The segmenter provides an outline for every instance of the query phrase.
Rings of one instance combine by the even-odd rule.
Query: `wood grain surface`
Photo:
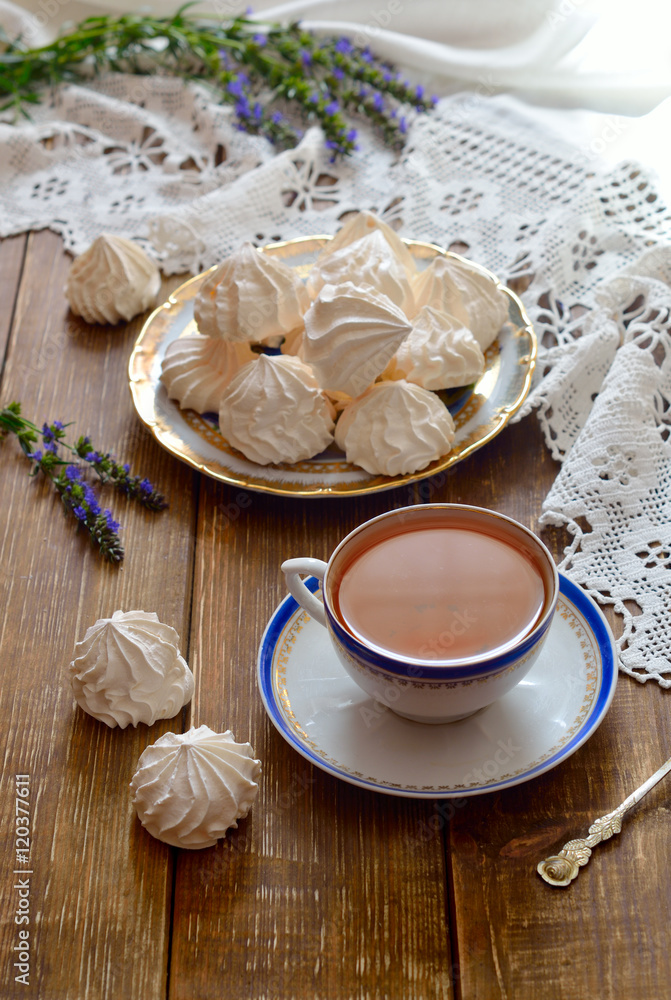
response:
[[[221,1000],[499,1000],[624,1000],[635,993],[649,1000],[667,1000],[671,981],[668,935],[671,895],[667,874],[669,786],[662,783],[632,812],[619,836],[595,849],[593,858],[569,889],[552,889],[538,878],[534,865],[618,804],[668,757],[671,745],[668,692],[621,676],[612,708],[597,733],[567,761],[529,783],[451,805],[366,792],[317,770],[283,741],[268,719],[256,687],[256,657],[264,626],[285,593],[279,563],[292,554],[327,558],[339,539],[358,523],[399,503],[459,501],[498,509],[537,529],[542,501],[557,472],[533,417],[510,427],[442,480],[349,500],[299,500],[239,491],[195,473],[159,448],[135,415],[127,383],[127,360],[143,319],[114,328],[90,327],[70,314],[62,291],[70,261],[57,235],[44,231],[0,243],[0,405],[19,398],[29,418],[72,421],[75,434],[88,433],[98,448],[115,452],[169,495],[170,510],[154,516],[113,495],[109,501],[122,524],[126,558],[121,568],[106,566],[63,514],[51,487],[27,476],[27,463],[13,438],[0,441],[0,641],[3,774],[1,821],[4,866],[0,883],[0,997],[48,1000]],[[251,742],[263,765],[260,792],[248,818],[212,849],[180,852],[151,838],[135,817],[128,786],[141,751],[164,733],[203,724]],[[77,708],[67,674],[75,643],[97,618],[139,607],[177,628],[197,683],[193,702],[176,719],[112,731]],[[31,775],[30,985],[14,981],[18,893],[14,872],[15,774]],[[559,559],[564,540],[554,532],[543,536]],[[164,296],[180,282],[165,281]]]

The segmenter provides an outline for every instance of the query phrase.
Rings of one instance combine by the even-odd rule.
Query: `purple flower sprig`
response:
[[[118,533],[120,526],[109,509],[102,509],[95,492],[89,484],[84,482],[81,471],[77,466],[67,465],[57,477],[51,476],[54,485],[60,496],[66,511],[73,514],[77,522],[88,531],[92,541],[98,548],[102,557],[116,564],[124,559],[124,551]],[[43,458],[37,462],[36,471],[38,467],[44,471]]]
[[[110,453],[100,453],[93,448],[89,436],[81,437],[75,442],[74,449],[75,453],[92,467],[103,483],[109,482],[120,492],[132,499],[136,500],[147,509],[154,511],[160,511],[168,507],[168,503],[163,494],[157,491],[148,479],[131,475],[130,466],[126,463],[118,463]]]
[[[0,100],[0,111],[13,110],[16,115],[27,114],[27,107],[44,99],[54,85],[108,72],[175,75],[210,86],[221,101],[233,107],[239,129],[264,136],[282,149],[296,145],[306,124],[319,123],[334,157],[351,155],[357,148],[357,135],[351,117],[367,118],[395,148],[403,145],[408,116],[430,110],[436,100],[425,95],[423,88],[403,79],[390,64],[377,58],[368,46],[358,46],[346,37],[319,38],[296,22],[283,24],[251,18],[248,14],[226,18],[193,14],[189,2],[169,17],[159,18],[143,13],[92,17],[43,46],[30,49],[21,37],[6,43],[3,55],[3,94]]]
[[[21,415],[21,405],[17,402],[13,402],[0,411],[0,435],[11,433],[15,434],[24,453],[32,462],[30,476],[37,476],[40,472],[50,479],[60,497],[66,512],[73,516],[78,526],[87,530],[93,543],[105,559],[113,563],[120,563],[124,557],[124,550],[119,537],[120,526],[110,509],[103,508],[95,491],[84,478],[84,470],[60,457],[59,448],[82,459],[96,471],[101,482],[110,482],[121,492],[153,511],[159,511],[168,506],[166,500],[147,479],[131,475],[129,465],[117,463],[109,453],[99,453],[94,450],[88,437],[80,437],[73,447],[65,441],[67,426],[58,421],[43,424],[41,430]]]

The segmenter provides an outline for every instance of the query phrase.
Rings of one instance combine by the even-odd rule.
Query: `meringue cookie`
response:
[[[251,460],[262,465],[285,462],[294,463],[313,457],[332,443],[334,425],[332,408],[323,394],[311,369],[295,356],[260,356],[257,360],[242,367],[224,391],[220,406],[219,427],[226,440]]]
[[[261,770],[261,762],[253,758],[253,749],[249,743],[236,743],[231,732],[217,733],[204,725],[182,734],[166,733],[142,753],[130,784],[134,805],[141,823],[152,836],[175,847],[198,849],[213,846],[231,826],[237,828],[237,820],[246,817],[258,793],[257,781]]]
[[[256,249],[251,243],[246,243],[213,271],[204,281],[199,290],[194,303],[194,313],[199,332],[204,335],[220,337],[229,341],[256,342],[280,335],[286,335],[302,324],[302,317],[310,301],[305,287],[295,271],[281,261]]]
[[[454,317],[439,311],[430,306],[425,306],[414,319],[412,331],[402,343],[388,366],[385,376],[395,379],[403,378],[432,391],[468,385],[476,381],[484,373],[485,359],[482,350],[470,331]]]
[[[349,281],[338,286],[325,285],[305,316],[305,335],[302,348],[302,355],[306,363],[313,367],[319,383],[325,390],[343,392],[353,397],[360,395],[384,370],[391,358],[411,329],[411,325],[402,311],[385,295],[368,286],[358,286]]]
[[[410,276],[416,271],[414,260],[407,246],[391,227],[371,212],[364,210],[353,215],[341,228],[322,250],[317,259],[318,264],[323,263],[329,256],[372,232],[377,231],[382,234],[398,261]]]
[[[223,391],[233,376],[245,363],[255,360],[256,356],[247,343],[232,343],[216,338],[194,334],[179,338],[168,345],[163,359],[160,380],[165,384],[169,397],[177,400],[182,409],[190,408],[200,413],[217,412]]]
[[[413,283],[416,306],[419,311],[425,304],[453,315],[470,330],[484,352],[493,342],[508,316],[508,302],[503,292],[494,281],[466,261],[451,257],[436,257],[424,271],[418,274]]]
[[[155,264],[138,245],[125,238],[103,234],[94,241],[88,249],[75,259],[71,266],[66,283],[65,294],[73,313],[82,317],[86,322],[94,324],[116,324],[122,321],[129,321],[155,304],[161,281],[159,270]]]
[[[151,726],[157,719],[173,718],[192,697],[194,688],[194,677],[179,651],[179,635],[174,629],[160,622],[156,614],[139,611],[115,611],[110,619],[100,619],[86,631],[84,639],[75,645],[75,658],[69,668],[75,698],[84,711],[111,727],[125,728],[130,724],[136,726],[141,722]]]
[[[376,229],[369,234],[329,254],[321,263],[317,262],[308,276],[307,289],[314,298],[326,284],[339,285],[348,281],[360,286],[366,285],[385,295],[408,316],[415,312],[415,303],[409,274],[397,258],[382,232]]]
[[[362,467],[370,473],[390,476],[415,473],[450,451],[455,435],[454,423],[448,410],[432,392],[403,380],[376,383],[362,396],[344,409],[336,426],[335,443],[345,452],[347,460]]]

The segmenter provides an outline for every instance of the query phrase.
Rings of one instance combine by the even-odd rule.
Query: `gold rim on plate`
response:
[[[347,462],[335,446],[303,463],[262,466],[250,461],[228,444],[214,423],[192,410],[181,410],[175,400],[170,400],[160,380],[161,362],[167,345],[179,337],[197,332],[193,311],[194,300],[204,279],[214,268],[189,279],[149,316],[136,341],[129,362],[129,383],[136,412],[160,445],[177,458],[218,481],[251,490],[289,496],[312,497],[338,497],[362,495],[397,488],[435,475],[457,464],[498,435],[521,406],[529,392],[537,355],[537,340],[530,321],[519,298],[488,270],[436,245],[412,240],[404,240],[419,267],[427,265],[435,257],[442,256],[462,261],[491,279],[508,299],[508,320],[485,355],[486,365],[484,373],[469,393],[465,392],[453,414],[457,434],[451,451],[417,472],[393,477],[372,475]],[[321,235],[268,244],[261,251],[276,256],[293,266],[305,278],[319,252],[332,237]]]

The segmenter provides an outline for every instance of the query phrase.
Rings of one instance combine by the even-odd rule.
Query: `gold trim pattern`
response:
[[[585,691],[582,702],[574,718],[564,731],[561,739],[534,761],[523,763],[517,770],[496,774],[497,784],[512,780],[539,767],[562,750],[580,730],[598,698],[599,688],[601,656],[594,635],[584,627],[582,619],[567,600],[560,594],[556,613],[565,621],[579,642],[584,660],[585,678]],[[279,637],[275,647],[271,669],[273,691],[285,722],[293,731],[297,740],[316,756],[342,773],[374,785],[381,785],[380,779],[351,768],[330,756],[311,738],[304,731],[292,708],[287,686],[287,668],[297,637],[310,617],[300,609],[292,616]],[[452,784],[448,786],[432,785],[412,785],[403,783],[389,782],[384,780],[384,788],[432,793],[467,791],[484,786],[478,781]]]
[[[535,655],[538,651],[536,647],[529,651],[526,656],[500,671],[493,671],[480,677],[461,679],[450,681],[445,679],[438,681],[433,681],[421,679],[409,679],[373,666],[368,664],[365,668],[341,645],[339,654],[345,658],[352,668],[360,673],[373,675],[383,681],[387,681],[395,686],[408,688],[409,687],[422,690],[441,690],[448,689],[452,690],[487,683],[493,675],[500,678],[523,668],[531,657]]]

